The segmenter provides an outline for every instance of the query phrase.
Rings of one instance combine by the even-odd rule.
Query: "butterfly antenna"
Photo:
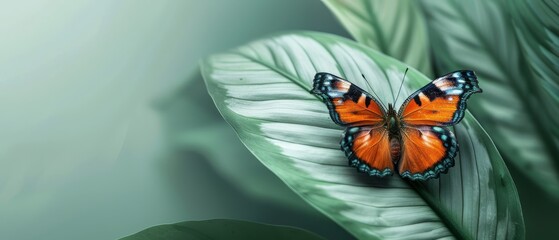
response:
[[[398,92],[396,96],[396,98],[394,98],[394,104],[396,104],[396,100],[397,100],[401,91],[405,78],[405,77],[407,73],[409,68],[406,68],[403,79],[402,78],[401,84],[399,88]]]
[[[361,74],[363,78],[365,81],[365,82],[371,90],[374,95],[375,95],[376,99],[382,103],[384,105],[385,105],[382,101],[380,97],[376,94],[373,88],[370,84],[369,82],[364,75],[365,74]]]

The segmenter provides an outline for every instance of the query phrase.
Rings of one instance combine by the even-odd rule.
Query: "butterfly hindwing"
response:
[[[377,176],[382,177],[393,174],[393,165],[390,153],[388,131],[383,127],[348,127],[344,133],[341,143],[341,148],[349,159],[349,164],[357,168],[359,171],[367,173],[372,176]]]
[[[336,124],[344,126],[375,126],[381,124],[386,116],[386,112],[382,105],[372,96],[357,86],[337,76],[327,73],[317,73],[314,78],[313,83],[313,88],[311,92],[320,96],[326,104],[329,110],[331,118]]]
[[[416,125],[441,126],[450,126],[456,124],[463,118],[466,108],[466,102],[470,95],[474,93],[482,92],[478,85],[477,77],[473,71],[467,70],[463,70],[450,73],[431,82],[411,95],[402,105],[399,111],[399,115],[406,124]]]
[[[426,180],[432,178],[437,178],[441,172],[446,173],[448,169],[454,165],[454,158],[458,151],[458,144],[454,135],[447,127],[437,126],[417,126],[415,127],[404,127],[401,134],[402,138],[403,147],[400,161],[398,165],[398,171],[402,177],[414,180]]]

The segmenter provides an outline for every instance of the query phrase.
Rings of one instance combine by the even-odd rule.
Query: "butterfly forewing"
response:
[[[399,111],[399,115],[406,124],[413,125],[444,126],[449,126],[454,125],[460,121],[463,117],[466,109],[466,102],[470,95],[482,91],[479,87],[477,79],[473,71],[467,70],[450,73],[431,82],[411,95],[402,105]]]
[[[369,94],[357,86],[337,76],[327,73],[317,73],[314,79],[312,92],[322,97],[328,107],[332,120],[336,123],[342,126],[375,126],[383,123],[386,112],[382,105],[378,104],[377,100]]]
[[[477,79],[473,71],[466,70],[450,73],[433,81],[410,96],[401,107],[398,114],[402,122],[401,132],[403,148],[401,158],[398,164],[399,173],[403,176],[415,180],[424,180],[438,177],[441,172],[445,172],[454,165],[454,158],[459,148],[453,133],[446,126],[456,125],[464,116],[466,108],[466,102],[470,95],[482,91],[479,87]]]
[[[385,127],[386,110],[378,102],[375,98],[357,86],[341,78],[331,74],[325,73],[317,73],[314,79],[312,92],[320,96],[328,107],[332,120],[339,125],[348,127],[344,133],[341,143],[341,147],[348,158],[351,165],[357,167],[361,172],[366,172],[370,175],[379,176],[391,175],[393,171],[393,165],[390,154],[388,134]]]

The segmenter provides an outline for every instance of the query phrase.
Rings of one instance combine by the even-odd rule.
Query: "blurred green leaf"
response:
[[[539,98],[543,107],[536,108],[542,112],[546,126],[551,126],[547,131],[555,141],[549,144],[556,149],[559,149],[559,128],[553,126],[559,126],[559,16],[559,2],[546,0],[536,1],[523,1],[516,0],[512,1],[507,1],[511,10],[511,16],[521,48],[524,54],[526,62],[531,67],[532,78],[526,82],[535,84],[530,91],[533,97]]]
[[[231,51],[209,57],[202,64],[202,72],[210,93],[223,116],[234,128],[243,142],[256,157],[306,200],[357,237],[364,239],[429,239],[449,237],[489,239],[524,239],[524,224],[516,189],[508,171],[491,140],[469,112],[463,122],[454,127],[461,150],[455,166],[440,178],[424,182],[407,182],[398,177],[376,178],[357,173],[356,169],[347,165],[347,159],[339,149],[339,141],[343,130],[331,122],[327,109],[321,101],[309,92],[314,74],[321,71],[329,72],[346,78],[369,91],[361,75],[366,75],[382,101],[389,101],[396,92],[406,65],[359,44],[333,35],[307,32],[283,35],[254,42]],[[418,71],[410,69],[403,93],[407,94],[431,81]]]
[[[270,225],[243,221],[216,219],[218,220],[196,221],[191,221],[155,226],[142,231],[127,237],[122,238],[122,240],[157,240],[161,239],[172,240],[204,240],[239,239],[248,240],[275,239],[298,240],[296,239],[307,240],[319,240],[324,238],[305,230],[291,227]]]
[[[417,1],[399,0],[388,1],[372,0],[322,0],[324,2],[356,40],[370,47],[402,61],[419,70],[429,77],[433,77],[430,55],[428,49],[428,40],[427,31],[424,18]]]
[[[463,1],[455,0],[443,1],[428,0],[421,1],[430,31],[430,40],[436,64],[438,75],[458,69],[473,69],[478,76],[485,93],[470,101],[470,109],[487,129],[507,161],[509,161],[536,184],[559,197],[559,178],[557,165],[553,159],[559,155],[558,146],[559,142],[557,124],[557,101],[549,99],[550,94],[543,93],[542,88],[551,88],[539,85],[545,82],[556,87],[556,83],[540,79],[533,75],[521,52],[510,20],[501,1],[495,0],[483,0]],[[545,70],[545,74],[555,77],[553,81],[558,81],[555,74]],[[541,49],[537,44],[526,42],[536,48]],[[540,68],[546,66],[537,64]],[[551,39],[554,35],[548,35]]]

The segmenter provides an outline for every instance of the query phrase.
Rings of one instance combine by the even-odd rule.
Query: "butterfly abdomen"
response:
[[[394,137],[390,139],[390,152],[392,160],[393,163],[397,163],[399,161],[401,152],[401,144],[399,139]]]

